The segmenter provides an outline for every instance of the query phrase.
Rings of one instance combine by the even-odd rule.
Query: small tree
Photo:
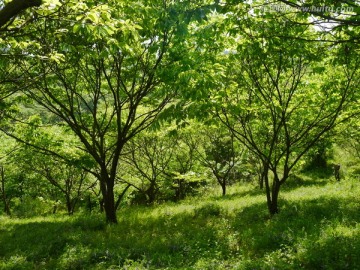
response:
[[[230,174],[233,169],[235,165],[235,158],[234,143],[232,135],[230,138],[224,139],[217,137],[210,138],[211,143],[210,147],[205,149],[206,157],[204,161],[205,165],[210,168],[213,174],[216,178],[222,189],[222,195],[225,196],[226,194],[226,188],[228,183],[230,179]]]
[[[170,162],[173,157],[175,149],[175,141],[162,132],[149,132],[146,134],[140,135],[132,139],[128,144],[124,152],[128,154],[121,159],[129,165],[127,171],[120,181],[126,182],[137,190],[137,192],[142,198],[142,202],[150,204],[154,203],[161,195],[164,183],[169,176],[170,170]],[[125,180],[129,176],[132,180]]]
[[[171,171],[170,178],[172,187],[175,192],[175,200],[179,200],[183,199],[188,195],[194,193],[200,186],[206,185],[206,181],[204,177],[205,173],[198,156],[198,152],[201,147],[202,142],[200,138],[201,136],[197,125],[193,123],[187,123],[187,124],[175,131],[173,135],[175,150],[170,165]]]
[[[223,196],[226,196],[226,189],[235,174],[237,164],[241,154],[236,151],[234,143],[234,138],[231,133],[229,133],[220,129],[224,127],[213,126],[207,127],[200,125],[195,127],[201,131],[190,138],[190,139],[199,144],[195,149],[197,153],[197,157],[201,162],[204,167],[210,169],[213,175],[221,187]]]
[[[96,185],[96,181],[90,182],[87,178],[87,173],[76,167],[66,164],[60,161],[51,161],[53,162],[48,162],[33,164],[32,163],[33,167],[28,169],[35,172],[36,174],[41,176],[45,179],[60,192],[63,197],[65,201],[66,208],[69,215],[73,214],[76,206],[83,196],[87,190]]]

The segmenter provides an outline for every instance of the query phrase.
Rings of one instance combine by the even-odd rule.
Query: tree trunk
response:
[[[118,197],[118,198],[115,204],[115,210],[117,210],[122,200],[122,199],[127,191],[131,186],[129,183],[126,187]]]
[[[72,215],[73,213],[72,205],[70,196],[68,195],[66,195],[66,203],[68,215]]]
[[[10,206],[10,202],[6,197],[4,193],[4,197],[5,196],[3,200],[4,204],[4,212],[7,214],[5,215],[11,216]]]
[[[1,166],[0,168],[1,180],[1,184],[2,198],[4,205],[4,212],[9,216],[11,215],[10,208],[10,201],[7,197],[5,189],[5,176],[4,167]]]
[[[269,207],[269,212],[271,216],[272,216],[278,213],[279,212],[278,205],[278,197],[280,189],[281,184],[280,183],[278,178],[276,177],[275,176],[273,183],[271,193],[272,193],[271,200]]]
[[[275,172],[272,185],[270,187],[269,178],[269,166],[266,164],[264,164],[263,173],[262,172],[263,180],[265,185],[267,201],[267,204],[270,215],[272,216],[278,213],[279,212],[278,207],[278,197],[281,184],[278,177]]]
[[[176,180],[178,185],[178,186],[175,190],[175,200],[177,201],[185,198],[185,180],[183,179],[178,179]]]
[[[117,222],[117,218],[116,214],[115,205],[114,195],[113,188],[112,188],[108,190],[107,195],[108,196],[104,197],[104,211],[105,209],[106,219],[107,223],[111,223],[116,224]]]
[[[89,212],[91,213],[92,211],[92,202],[91,197],[89,194],[87,197],[87,201],[86,205]]]
[[[264,187],[265,176],[265,173],[269,173],[267,172],[265,172],[264,168],[266,167],[262,162],[259,169],[260,172],[258,178],[259,176],[259,187],[262,191]]]
[[[147,195],[147,201],[148,199],[147,203],[150,204],[154,203],[156,199],[156,183],[154,179],[153,181],[151,181],[149,188],[145,191]]]
[[[259,187],[262,191],[264,187],[264,176],[262,172],[259,176]]]
[[[279,212],[278,205],[278,197],[281,185],[281,183],[275,171],[274,176],[274,177],[271,189],[271,196],[268,196],[268,209],[271,216],[272,216],[278,213]],[[269,189],[271,185],[267,185],[267,189]],[[270,189],[268,192],[270,193]]]
[[[213,169],[213,173],[216,178],[217,181],[220,185],[222,189],[222,196],[225,196],[226,194],[226,180],[228,176],[228,173],[224,176],[221,175],[217,170]]]
[[[106,222],[116,224],[117,222],[114,193],[114,179],[112,179],[108,176],[107,172],[103,170],[102,175],[102,179],[99,179],[100,183],[101,190],[103,197],[104,207],[106,218]]]
[[[222,191],[222,196],[225,196],[226,194],[226,182],[224,178],[221,183]]]
[[[100,198],[102,199],[99,199],[99,212],[102,213],[104,212],[104,198]]]

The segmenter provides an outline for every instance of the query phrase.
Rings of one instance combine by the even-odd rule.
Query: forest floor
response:
[[[267,211],[265,193],[252,184],[238,184],[229,188],[228,195],[221,197],[219,187],[203,195],[187,199],[178,203],[167,203],[149,207],[128,206],[118,211],[119,225],[109,225],[105,224],[103,215],[82,213],[70,217],[62,215],[29,218],[23,219],[0,217],[0,269],[205,269],[360,269],[360,179],[345,179],[339,183],[331,179],[319,179],[303,176],[290,180],[288,186],[284,186],[280,194],[280,213],[270,218]]]

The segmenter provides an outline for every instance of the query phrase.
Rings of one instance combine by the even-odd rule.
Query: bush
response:
[[[48,201],[41,197],[37,197],[35,198],[28,196],[24,196],[21,200],[18,198],[14,199],[14,205],[12,209],[12,214],[17,217],[24,218],[39,216],[49,214],[51,214],[53,210],[53,206],[52,202]]]

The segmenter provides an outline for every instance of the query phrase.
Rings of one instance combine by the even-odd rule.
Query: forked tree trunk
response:
[[[116,224],[117,222],[116,209],[115,205],[114,190],[114,179],[111,179],[108,175],[106,171],[105,172],[103,171],[101,175],[101,179],[99,179],[100,183],[101,190],[103,198],[105,214],[106,216],[106,222]]]
[[[155,180],[152,180],[149,187],[145,192],[147,196],[147,203],[150,204],[154,203],[156,199],[156,184]]]
[[[278,197],[281,185],[280,181],[279,181],[278,177],[274,177],[274,178],[271,190],[271,200],[272,201],[268,202],[268,207],[270,215],[272,216],[278,213],[279,212],[278,205]]]
[[[72,200],[70,196],[66,196],[66,203],[68,215],[73,215],[75,210],[76,202],[77,204],[77,200],[78,199],[74,198]]]
[[[274,174],[274,178],[272,184],[273,185],[270,185],[268,175],[268,170],[266,173],[264,170],[264,179],[266,190],[267,200],[267,204],[270,215],[272,216],[278,213],[279,213],[278,203],[278,199],[281,186],[285,181],[288,177],[288,171],[285,171],[283,178],[280,180],[276,172]]]
[[[222,196],[225,196],[226,194],[226,180],[228,176],[229,175],[225,175],[223,178],[221,175],[217,170],[213,169],[213,173],[215,176],[217,181],[220,185],[222,189]]]
[[[272,185],[270,185],[269,180],[269,165],[264,163],[262,175],[265,186],[267,201],[268,210],[271,216],[279,212],[278,209],[278,196],[280,188],[280,183],[278,177],[274,177],[274,179]]]

